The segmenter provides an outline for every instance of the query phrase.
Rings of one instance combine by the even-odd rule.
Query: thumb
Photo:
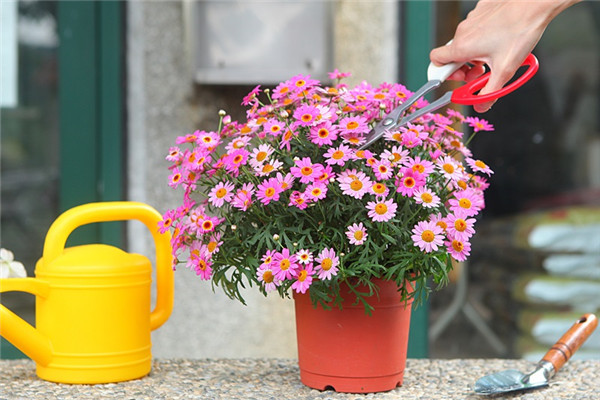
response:
[[[445,65],[446,64],[457,61],[454,54],[452,43],[445,45],[431,50],[430,55],[430,60],[437,66]]]

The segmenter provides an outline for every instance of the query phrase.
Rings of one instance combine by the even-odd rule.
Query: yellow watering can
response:
[[[0,279],[0,292],[21,291],[36,295],[36,329],[0,304],[0,334],[37,363],[37,376],[52,382],[89,384],[116,382],[139,378],[149,373],[151,368],[151,331],[162,325],[172,312],[174,279],[171,261],[170,234],[159,234],[157,225],[162,216],[148,205],[134,202],[88,203],[66,211],[51,226],[46,236],[42,258],[36,263],[35,278],[22,278]],[[151,295],[152,265],[146,257],[136,254],[130,254],[112,246],[95,244],[64,248],[68,235],[79,226],[91,223],[120,220],[140,220],[152,232],[156,251],[156,267],[157,295],[155,309],[151,311]]]

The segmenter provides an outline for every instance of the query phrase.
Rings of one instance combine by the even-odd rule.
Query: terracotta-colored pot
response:
[[[367,315],[362,304],[352,305],[357,298],[346,289],[342,288],[341,293],[344,299],[342,311],[334,305],[331,310],[325,310],[319,305],[316,309],[311,303],[309,294],[294,294],[300,375],[302,383],[309,387],[321,390],[332,389],[338,392],[365,393],[387,391],[402,385],[405,366],[411,313],[411,304],[402,302],[396,284],[389,281],[373,280],[380,287],[379,296],[372,296],[368,301],[375,309],[371,316]]]

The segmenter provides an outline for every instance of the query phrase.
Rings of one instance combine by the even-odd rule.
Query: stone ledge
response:
[[[232,399],[248,400],[252,399],[295,400],[332,399],[432,399],[473,399],[500,398],[477,396],[471,390],[474,382],[483,375],[511,368],[526,372],[533,368],[533,364],[523,360],[485,359],[459,360],[408,359],[403,386],[389,392],[365,395],[336,393],[331,391],[322,392],[305,387],[300,381],[297,361],[292,359],[199,359],[155,359],[151,373],[142,379],[114,384],[88,385],[75,385],[57,384],[40,380],[35,373],[35,364],[29,360],[0,360],[0,399],[5,400],[29,399],[60,400],[113,399],[125,400],[164,399],[174,400],[183,399]],[[516,393],[499,397],[503,399],[541,400],[556,399],[582,400],[595,398],[600,390],[600,360],[573,360],[565,365],[552,380],[548,387],[526,392]]]

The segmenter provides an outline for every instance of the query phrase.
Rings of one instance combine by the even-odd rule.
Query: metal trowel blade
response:
[[[535,373],[526,375],[516,370],[511,369],[490,375],[485,376],[479,379],[475,384],[474,390],[477,394],[484,395],[489,395],[530,389],[542,387],[548,385],[548,379],[540,379]]]

